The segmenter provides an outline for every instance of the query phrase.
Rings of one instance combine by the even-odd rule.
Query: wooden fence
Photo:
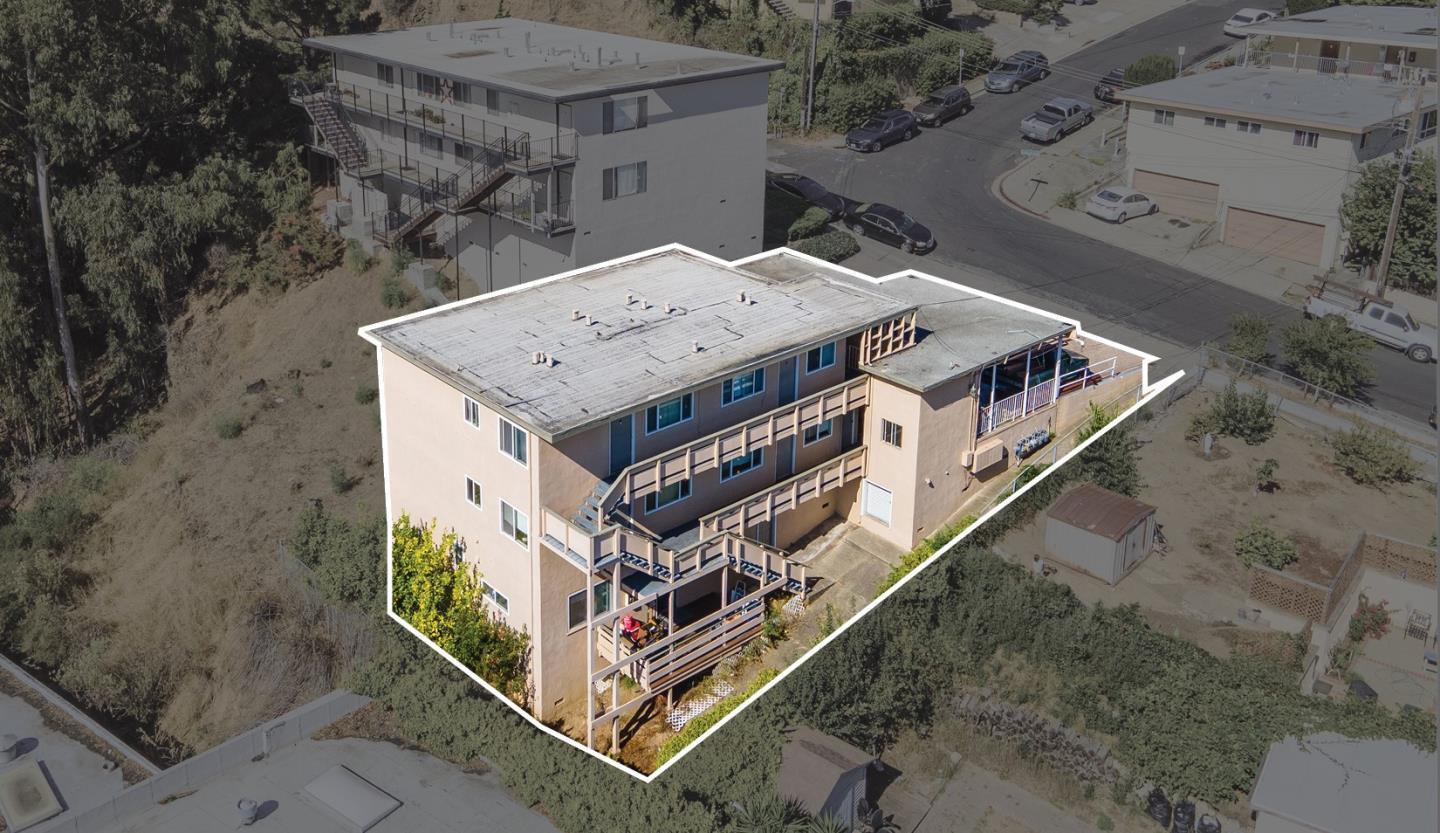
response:
[[[1334,627],[1336,618],[1343,608],[1363,568],[1373,569],[1424,586],[1434,585],[1436,575],[1436,557],[1433,549],[1372,533],[1362,531],[1334,579],[1327,585],[1307,580],[1259,565],[1250,568],[1248,583],[1249,598],[1255,602],[1314,623]]]

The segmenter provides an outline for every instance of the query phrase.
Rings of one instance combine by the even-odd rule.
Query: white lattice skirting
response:
[[[669,710],[666,717],[667,724],[675,731],[680,731],[688,722],[709,709],[717,703],[735,692],[734,688],[729,682],[719,681],[709,694],[687,702]]]

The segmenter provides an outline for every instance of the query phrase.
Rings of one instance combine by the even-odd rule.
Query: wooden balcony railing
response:
[[[721,430],[677,448],[666,451],[626,468],[616,478],[602,500],[601,509],[608,513],[621,503],[628,504],[662,488],[717,467],[723,462],[745,456],[756,449],[799,434],[806,429],[841,416],[865,405],[869,395],[869,376],[862,375],[775,409],[745,422]]]
[[[865,445],[845,452],[809,470],[701,518],[700,527],[702,535],[724,532],[740,533],[760,523],[773,520],[777,514],[794,508],[831,490],[863,478],[866,473],[867,451]]]

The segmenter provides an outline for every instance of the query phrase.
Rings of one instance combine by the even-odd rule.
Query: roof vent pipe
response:
[[[698,340],[692,340],[691,347],[693,353],[697,353],[701,351],[700,345]]]
[[[552,355],[546,354],[545,357],[544,362],[547,367],[553,367],[557,365],[557,360]]]
[[[577,308],[572,310],[571,321],[578,321],[581,317],[581,311]]]
[[[634,295],[633,291],[627,291],[625,294],[625,302],[627,306],[632,304],[634,301]]]
[[[666,314],[671,314],[674,310],[674,305],[667,301],[664,305],[664,310]]]
[[[634,59],[636,67],[640,66],[641,61],[640,60],[640,52],[634,52]]]
[[[737,293],[736,300],[742,305],[747,303],[747,297],[745,292],[742,290]]]
[[[585,317],[585,322],[588,327],[594,324],[594,319],[593,315],[587,314]]]
[[[536,365],[540,364],[543,359],[544,353],[537,351],[531,353],[531,364]]]
[[[648,310],[651,305],[648,299],[642,298],[640,300],[641,310]]]

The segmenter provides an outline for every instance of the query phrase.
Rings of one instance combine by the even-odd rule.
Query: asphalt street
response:
[[[1021,293],[1080,311],[1094,330],[1104,332],[1104,322],[1145,333],[1183,348],[1224,340],[1231,316],[1244,311],[1274,319],[1277,329],[1300,315],[1298,310],[1227,284],[1058,227],[1009,207],[991,193],[991,182],[1023,160],[1018,122],[1049,99],[1061,94],[1093,102],[1091,88],[1101,75],[1151,52],[1174,55],[1183,44],[1188,64],[1230,44],[1220,29],[1223,21],[1250,0],[1193,0],[1185,5],[1091,45],[1054,65],[1051,77],[1011,95],[977,94],[973,112],[878,153],[859,154],[838,146],[784,144],[778,161],[853,199],[886,203],[905,210],[936,233],[939,248],[925,257],[896,254],[914,268],[944,275],[943,264],[973,266],[999,274]],[[1423,421],[1436,399],[1436,370],[1411,362],[1398,352],[1377,346],[1371,354],[1378,378],[1367,394],[1373,405]],[[1091,125],[1069,140],[1082,142]]]

